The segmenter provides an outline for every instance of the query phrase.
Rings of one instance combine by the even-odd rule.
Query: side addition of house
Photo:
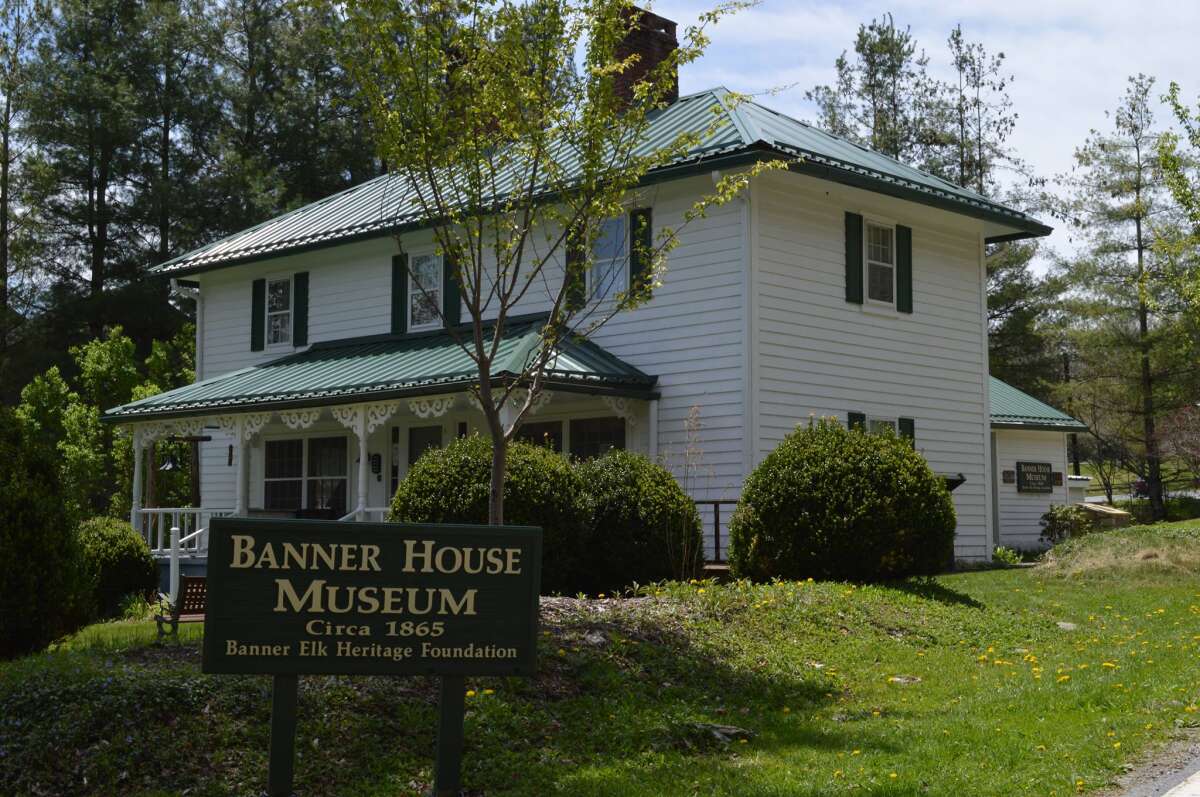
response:
[[[643,307],[617,316],[588,342],[564,344],[551,364],[544,393],[518,434],[579,458],[622,446],[662,460],[699,503],[707,525],[709,558],[723,558],[727,520],[746,474],[794,427],[817,415],[903,434],[951,484],[958,517],[957,555],[967,558],[989,557],[996,538],[987,357],[985,246],[990,242],[1045,235],[1050,229],[1022,213],[752,102],[739,102],[720,87],[682,97],[656,114],[647,136],[668,141],[680,130],[693,130],[701,143],[629,196],[629,212],[606,223],[604,256],[622,263],[637,213],[657,229],[682,226],[683,214],[721,175],[763,158],[788,158],[791,168],[758,177],[741,197],[683,228],[663,284]],[[474,369],[425,302],[442,302],[447,325],[461,316],[458,299],[427,229],[386,175],[176,258],[157,268],[197,300],[197,383],[108,411],[106,418],[132,431],[136,455],[132,520],[161,554],[171,525],[182,527],[185,550],[203,562],[207,522],[213,515],[254,513],[378,520],[407,469],[423,451],[482,429],[482,417],[470,400]],[[169,434],[201,438],[201,507],[168,509],[142,506],[146,445]],[[548,296],[532,296],[503,343],[514,374],[535,343]],[[674,38],[674,23],[646,14],[642,36]],[[414,288],[414,274],[422,285],[441,284],[428,298]],[[724,123],[710,130],[714,112]]]

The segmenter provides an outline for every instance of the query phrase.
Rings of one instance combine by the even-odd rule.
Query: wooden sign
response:
[[[207,568],[207,602],[202,667],[205,673],[260,673],[275,674],[268,795],[291,794],[298,674],[442,675],[435,794],[458,794],[465,675],[533,675],[535,670],[541,558],[541,529],[527,527],[384,524],[299,520],[214,518],[211,525]]]
[[[1053,492],[1052,475],[1052,464],[1047,462],[1027,462],[1017,461],[1016,465],[1017,475],[1017,492],[1042,493],[1048,493]]]

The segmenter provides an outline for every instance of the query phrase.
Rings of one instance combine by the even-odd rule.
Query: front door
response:
[[[440,424],[439,425],[413,426],[406,428],[398,426],[392,428],[391,451],[390,495],[394,496],[403,475],[425,452],[432,448],[441,448],[443,444],[443,428]],[[401,434],[405,434],[406,452],[401,451]],[[402,473],[401,462],[407,463]]]

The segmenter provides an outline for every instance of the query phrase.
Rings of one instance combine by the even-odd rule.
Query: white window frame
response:
[[[313,480],[335,478],[339,476],[324,476],[316,477],[308,475],[309,451],[309,441],[313,439],[342,438],[346,443],[346,480],[347,512],[349,509],[353,486],[352,480],[353,462],[350,436],[331,431],[313,431],[302,435],[288,434],[263,436],[262,457],[263,490],[262,503],[265,509],[266,499],[266,483],[278,481],[294,481],[298,478],[301,482],[300,508],[305,508],[308,502],[308,482]],[[302,444],[301,477],[270,478],[266,477],[267,463],[267,442],[301,440]]]
[[[264,320],[263,339],[265,348],[269,350],[287,349],[294,348],[295,290],[293,274],[278,274],[265,277],[264,314]],[[271,285],[277,282],[287,282],[289,286],[288,291],[289,305],[287,310],[272,311],[270,307]],[[286,341],[271,342],[271,316],[284,314],[288,315],[288,337]]]
[[[863,230],[863,290],[864,304],[868,304],[878,307],[895,309],[898,289],[897,272],[897,245],[896,222],[876,217],[864,217]],[[892,282],[891,301],[872,298],[870,294],[870,268],[872,264],[891,268]],[[892,263],[872,260],[870,256],[870,227],[891,230],[891,247]]]
[[[405,276],[407,283],[406,329],[411,332],[432,330],[441,328],[442,324],[441,315],[444,311],[443,281],[442,276],[444,268],[444,256],[431,249],[412,251],[409,261],[410,265]],[[436,285],[429,286],[429,290],[424,291],[414,282],[415,260],[429,256],[436,261],[437,269]],[[427,294],[436,294],[438,313],[432,321],[422,324],[415,324],[413,320],[413,304],[416,299],[423,298]]]
[[[629,290],[630,240],[631,235],[629,213],[625,213],[605,219],[601,224],[620,221],[624,228],[621,251],[617,257],[603,261],[606,266],[618,266],[621,272],[613,276],[612,293],[600,296],[597,281],[601,272],[601,261],[596,259],[594,247],[599,239],[599,229],[595,239],[589,243],[589,254],[592,266],[587,270],[587,292],[589,297],[594,297],[601,302],[613,301],[618,293]]]

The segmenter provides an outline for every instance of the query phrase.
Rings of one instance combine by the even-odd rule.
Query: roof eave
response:
[[[1069,433],[1089,432],[1089,427],[1083,424],[1072,422],[1055,423],[1051,422],[1026,422],[1009,420],[1003,421],[991,420],[991,429],[1002,429],[1032,431],[1047,431]]]
[[[658,169],[644,176],[638,185],[652,185],[715,169],[741,166],[764,159],[797,159],[789,167],[792,171],[976,218],[1017,229],[1011,233],[988,237],[986,243],[994,243],[1040,237],[1050,234],[1052,228],[1033,219],[1021,218],[902,185],[894,181],[817,162],[801,153],[793,153],[761,140],[733,150],[703,156]],[[416,231],[430,226],[428,222],[414,221],[393,225],[386,225],[332,239],[327,238],[263,252],[254,252],[221,260],[170,269],[170,264],[186,259],[187,254],[154,268],[156,273],[178,277],[270,260],[343,245]]]

